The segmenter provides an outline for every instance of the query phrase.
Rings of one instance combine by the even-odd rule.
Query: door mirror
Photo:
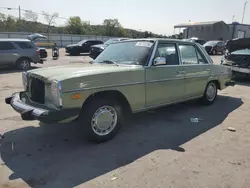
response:
[[[155,57],[153,64],[154,66],[161,65],[166,65],[166,58],[164,57],[157,57],[156,59]]]

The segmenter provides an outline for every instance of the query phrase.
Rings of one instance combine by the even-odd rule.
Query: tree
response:
[[[43,15],[47,25],[48,41],[49,39],[51,28],[51,26],[56,24],[56,20],[59,16],[59,14],[57,13],[50,14],[44,11],[43,10]]]
[[[38,18],[38,14],[30,10],[26,11],[24,14],[25,20],[35,22],[37,22]]]
[[[122,27],[118,20],[119,19],[106,19],[103,21],[103,25],[105,28],[105,34],[108,36],[120,36],[121,32],[123,33],[121,34],[125,34],[122,32]]]
[[[69,33],[76,34],[83,34],[83,23],[80,17],[78,16],[72,16],[74,17],[70,17],[67,22],[66,24],[66,28]]]

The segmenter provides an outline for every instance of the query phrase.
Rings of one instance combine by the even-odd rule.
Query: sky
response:
[[[7,7],[16,8],[21,7],[21,9],[30,10],[36,12],[40,12],[44,11],[53,14],[54,12],[58,12],[60,17],[67,18],[71,16],[80,16],[83,21],[88,21],[92,24],[101,24],[104,19],[117,18],[123,27],[144,31],[150,31],[158,34],[171,35],[174,31],[174,25],[181,23],[211,21],[223,21],[227,23],[231,23],[234,15],[234,21],[242,22],[243,9],[245,0],[167,0],[69,0],[45,0],[41,1],[35,0],[1,0],[0,3],[0,12],[18,17],[18,10],[6,10],[1,7]],[[246,6],[244,22],[246,24],[250,24],[250,0]],[[63,25],[67,21],[64,19],[57,19],[57,25]],[[39,21],[44,22],[42,16],[39,16]],[[178,33],[179,29],[176,32]]]

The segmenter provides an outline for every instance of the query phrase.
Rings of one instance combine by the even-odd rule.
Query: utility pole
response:
[[[242,19],[242,24],[243,24],[245,12],[246,4],[247,6],[247,0],[244,4],[243,12]]]
[[[234,22],[235,16],[234,14],[232,17],[232,24]]]
[[[20,5],[18,9],[19,11],[19,20],[21,20],[21,10]]]

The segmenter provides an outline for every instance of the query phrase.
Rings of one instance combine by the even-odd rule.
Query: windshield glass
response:
[[[112,43],[117,42],[120,40],[118,39],[111,39],[107,40],[104,44],[109,45]]]
[[[77,44],[81,45],[87,41],[85,40],[83,40],[77,43]]]
[[[107,48],[95,59],[94,63],[103,63],[106,61],[112,61],[118,64],[129,64],[144,65],[147,61],[151,52],[151,50],[153,46],[153,42],[149,41],[128,41],[130,42],[126,42],[116,43],[111,45]]]
[[[214,46],[219,42],[217,41],[209,41],[204,44],[206,46]]]

